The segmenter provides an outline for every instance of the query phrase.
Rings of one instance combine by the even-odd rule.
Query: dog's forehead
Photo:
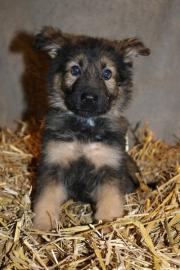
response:
[[[72,45],[71,50],[70,57],[68,63],[68,65],[75,62],[81,64],[79,65],[84,65],[96,63],[100,64],[103,66],[115,66],[115,60],[117,56],[115,52],[112,47],[98,39],[85,39],[85,40],[77,42],[76,43]]]

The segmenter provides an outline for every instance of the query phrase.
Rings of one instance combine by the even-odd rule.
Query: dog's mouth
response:
[[[75,100],[75,101],[71,99],[66,99],[66,105],[69,110],[76,114],[84,117],[88,117],[101,115],[105,113],[109,110],[110,106],[110,103],[108,102],[99,102],[99,104],[96,100],[95,102],[91,100],[89,102],[89,100],[85,102],[79,102]]]
[[[97,110],[80,109],[71,109],[74,113],[80,116],[84,117],[88,117],[97,116],[103,114],[104,112]]]

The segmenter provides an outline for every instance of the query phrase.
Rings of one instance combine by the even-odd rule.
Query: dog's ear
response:
[[[61,48],[63,46],[68,42],[68,37],[59,30],[59,29],[48,26],[45,26],[39,33],[35,35],[35,38],[34,47],[40,50],[45,51],[46,51],[51,58],[55,58],[58,52]]]
[[[150,49],[145,46],[138,38],[128,38],[115,43],[117,44],[115,45],[118,50],[123,56],[127,61],[132,61],[134,56],[135,57],[136,57],[140,55],[147,56],[150,54]]]

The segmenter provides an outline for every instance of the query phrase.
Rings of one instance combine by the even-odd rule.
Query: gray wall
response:
[[[180,136],[180,71],[179,67],[180,59],[180,0],[174,0],[73,0],[30,0],[0,0],[0,31],[1,35],[0,40],[0,81],[1,85],[0,90],[0,125],[13,126],[16,119],[20,119],[22,116],[27,117],[25,112],[29,111],[32,115],[41,117],[41,113],[45,105],[40,106],[39,99],[44,105],[46,101],[43,96],[45,81],[43,77],[47,71],[47,61],[43,55],[35,53],[31,50],[32,38],[29,33],[35,31],[44,25],[51,25],[60,27],[64,31],[118,39],[132,36],[139,36],[152,51],[152,56],[139,58],[135,60],[135,71],[134,78],[135,86],[134,99],[126,113],[131,122],[135,123],[140,120],[149,122],[151,127],[157,135],[172,142],[173,134]],[[17,35],[17,31],[26,31]]]

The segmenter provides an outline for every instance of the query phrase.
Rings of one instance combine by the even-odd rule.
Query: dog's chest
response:
[[[119,166],[121,159],[122,155],[120,149],[114,146],[108,145],[101,142],[96,142],[82,143],[78,141],[65,142],[59,141],[50,141],[46,147],[46,158],[48,163],[53,164],[59,165],[62,167],[69,167],[72,163],[78,161],[81,157],[91,164],[93,164],[96,169],[98,169],[104,166],[108,166],[115,169]]]
[[[86,164],[91,164],[97,169],[98,169],[104,166],[108,166],[114,169],[118,168],[120,164],[122,157],[121,149],[116,144],[112,145],[111,144],[114,139],[114,135],[112,136],[107,127],[107,124],[102,121],[95,121],[91,118],[85,119],[69,117],[66,122],[64,119],[63,123],[56,134],[56,137],[52,136],[50,140],[46,144],[45,149],[44,149],[47,162],[50,164],[60,165],[62,167],[68,168],[74,163],[83,158],[86,162]],[[55,138],[60,138],[63,134],[64,140]]]

